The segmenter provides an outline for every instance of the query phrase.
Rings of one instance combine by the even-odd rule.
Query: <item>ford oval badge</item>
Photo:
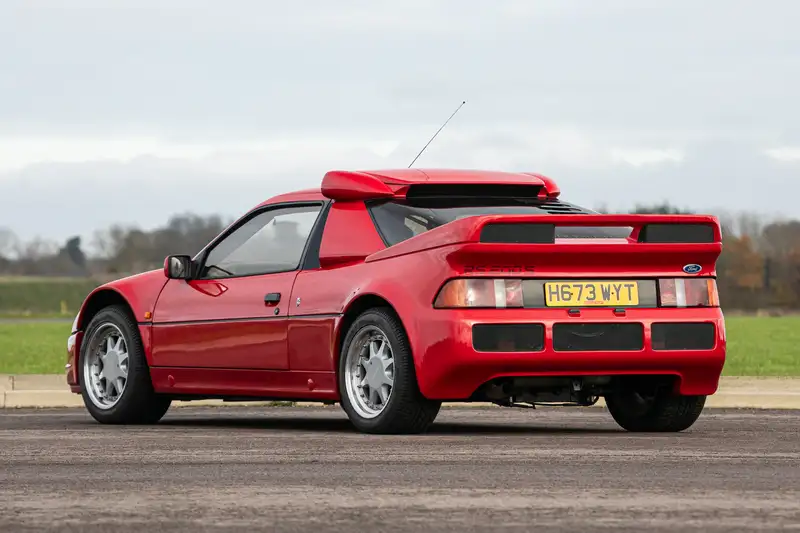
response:
[[[695,264],[687,264],[682,269],[685,273],[690,274],[694,274],[699,273],[702,269],[701,265]]]

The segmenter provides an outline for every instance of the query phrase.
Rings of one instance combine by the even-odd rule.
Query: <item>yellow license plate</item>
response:
[[[570,281],[568,282],[546,282],[544,287],[545,293],[545,301],[547,306],[566,307],[604,306],[622,307],[639,305],[638,283],[634,281]]]

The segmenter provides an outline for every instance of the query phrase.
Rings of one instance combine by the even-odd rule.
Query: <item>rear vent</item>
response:
[[[514,184],[416,184],[410,186],[406,193],[406,199],[451,198],[537,198],[542,187],[538,185]]]
[[[652,325],[652,346],[654,350],[709,350],[714,348],[716,340],[716,330],[714,324],[708,323],[658,323]]]
[[[476,351],[483,352],[536,352],[544,350],[544,326],[540,324],[477,324],[472,327],[473,346]]]
[[[647,243],[715,243],[714,227],[706,224],[647,224],[642,227],[639,234],[638,242]]]
[[[641,323],[588,323],[576,324],[560,323],[553,326],[553,343],[555,351],[635,351],[642,350],[644,346],[644,329]]]
[[[535,206],[548,214],[587,214],[587,211],[579,207],[563,202],[556,200],[545,200]]]
[[[551,224],[519,223],[491,223],[484,226],[481,231],[480,242],[487,243],[505,243],[528,244],[546,244],[553,243],[555,238],[555,225]]]

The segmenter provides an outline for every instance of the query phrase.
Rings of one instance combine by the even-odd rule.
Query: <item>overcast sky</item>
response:
[[[486,0],[226,0],[3,0],[0,6],[0,226],[9,226],[25,239],[38,235],[59,240],[119,222],[154,227],[176,212],[220,213],[231,218],[276,193],[317,185],[326,170],[404,167],[464,98],[466,105],[417,163],[418,167],[480,168],[542,172],[559,181],[565,199],[594,208],[602,204],[617,210],[667,200],[689,208],[757,211],[771,215],[800,216],[800,30],[800,2],[793,0]]]

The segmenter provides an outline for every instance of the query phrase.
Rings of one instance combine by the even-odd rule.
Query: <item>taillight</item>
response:
[[[455,279],[448,282],[441,289],[434,302],[434,308],[494,308],[523,307],[522,281],[517,279],[468,278],[470,279]]]
[[[719,302],[716,281],[711,278],[676,278],[672,279],[659,279],[660,306],[664,307],[715,307],[719,306]]]

